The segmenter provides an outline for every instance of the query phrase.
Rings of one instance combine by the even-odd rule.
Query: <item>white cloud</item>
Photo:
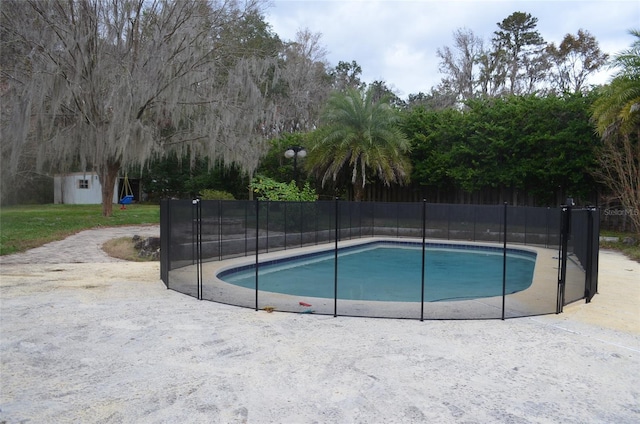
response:
[[[629,47],[634,38],[627,33],[630,28],[640,28],[640,2],[630,0],[592,1],[480,1],[462,0],[364,1],[360,0],[326,1],[274,0],[273,7],[266,11],[266,18],[276,33],[284,40],[292,40],[299,29],[307,28],[313,32],[322,34],[321,42],[327,47],[329,63],[334,66],[340,61],[356,61],[362,67],[364,81],[383,80],[390,86],[398,88],[402,97],[421,91],[427,92],[441,80],[436,53],[438,48],[452,45],[453,31],[466,27],[489,43],[498,23],[516,11],[526,12],[539,19],[537,29],[548,42],[560,43],[566,33],[576,34],[579,29],[587,30],[596,37],[603,51],[612,54]]]
[[[382,58],[382,63],[379,69],[379,75],[372,75],[374,80],[385,80],[389,86],[393,86],[397,88],[401,97],[405,97],[409,94],[421,91],[427,93],[430,89],[430,75],[437,71],[437,64],[432,60],[425,57],[424,52],[419,46],[401,43],[397,43],[384,50]],[[413,87],[411,92],[404,92],[401,87]],[[363,76],[366,78],[371,73],[367,73]],[[387,77],[392,75],[393,79]]]

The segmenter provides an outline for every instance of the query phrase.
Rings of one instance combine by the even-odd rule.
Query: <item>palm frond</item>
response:
[[[367,182],[368,174],[376,175],[384,184],[398,183],[402,184],[408,181],[410,165],[405,155],[410,151],[410,142],[396,126],[398,117],[395,111],[384,98],[374,103],[372,90],[363,91],[352,89],[345,92],[336,93],[330,98],[321,119],[321,126],[313,133],[307,164],[309,170],[322,178],[323,184],[331,177],[335,182],[342,172],[349,172],[351,183],[364,187]]]

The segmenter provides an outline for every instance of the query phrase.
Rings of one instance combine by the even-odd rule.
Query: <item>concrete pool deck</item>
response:
[[[589,304],[579,302],[565,307],[564,313],[499,321],[430,321],[354,318],[299,314],[268,313],[197,300],[165,288],[159,278],[159,263],[133,263],[115,260],[101,253],[98,240],[155,231],[151,228],[94,229],[22,254],[0,257],[0,422],[199,423],[413,423],[502,422],[635,423],[640,422],[640,265],[613,251],[600,251],[599,292]]]

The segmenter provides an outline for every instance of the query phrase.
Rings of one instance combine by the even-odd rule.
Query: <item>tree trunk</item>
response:
[[[120,168],[120,162],[113,163],[109,161],[107,163],[99,167],[98,174],[101,185],[102,203],[102,215],[109,218],[112,214],[113,206],[113,199],[115,184]]]
[[[354,201],[363,201],[364,199],[365,190],[362,183],[362,179],[358,176],[358,177],[354,184],[353,183],[354,197]]]

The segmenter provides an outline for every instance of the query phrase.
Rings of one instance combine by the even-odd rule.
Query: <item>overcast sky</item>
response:
[[[444,46],[453,46],[453,31],[460,28],[470,29],[488,45],[498,23],[516,11],[528,13],[538,19],[537,29],[545,41],[559,44],[567,33],[576,34],[580,28],[589,31],[597,40],[602,51],[613,54],[629,47],[634,39],[628,32],[629,28],[640,29],[640,0],[562,1],[539,0],[535,1],[515,1],[493,0],[476,1],[396,0],[371,1],[363,0],[272,0],[272,6],[265,11],[266,19],[282,40],[293,41],[298,30],[307,28],[313,33],[322,33],[321,42],[328,51],[327,61],[334,67],[340,61],[350,62],[354,60],[363,68],[362,79],[367,83],[382,79],[404,99],[409,94],[430,91],[441,79],[438,69],[439,61],[435,52]],[[601,74],[591,80],[592,84],[607,82],[608,75]]]

